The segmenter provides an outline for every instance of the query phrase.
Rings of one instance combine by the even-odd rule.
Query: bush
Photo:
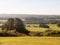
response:
[[[26,26],[29,27],[30,27],[30,25]]]
[[[49,28],[49,26],[45,24],[40,24],[39,27],[45,28]]]
[[[57,24],[58,27],[60,27],[60,21],[58,21]]]

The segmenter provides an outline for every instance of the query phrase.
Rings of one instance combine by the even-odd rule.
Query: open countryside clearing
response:
[[[0,45],[60,45],[60,37],[42,37],[30,36],[22,36],[24,37],[18,36],[20,37],[0,37]],[[37,31],[38,32],[48,30],[45,28],[33,27],[27,27],[28,30],[33,31]],[[55,25],[52,25],[50,24],[51,29],[54,30],[60,30],[60,28]]]

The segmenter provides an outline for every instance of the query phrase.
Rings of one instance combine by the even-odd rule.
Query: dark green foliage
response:
[[[13,25],[14,27],[14,19],[13,18],[9,18],[6,23],[5,22],[2,26],[2,30],[6,29],[7,30],[13,30],[14,29]]]
[[[28,35],[29,35],[30,31],[26,30],[24,25],[22,21],[20,21],[22,20],[18,18],[12,19],[14,18],[9,18],[6,23],[5,22],[2,26],[2,30],[8,30],[5,32],[7,33],[7,31],[12,30],[16,30],[17,32],[22,33]]]
[[[54,31],[52,30],[47,30],[44,32],[44,36],[51,36],[51,33]]]
[[[45,24],[40,24],[39,27],[45,28],[49,28],[49,26]]]
[[[49,36],[60,37],[60,31],[52,30],[47,30],[44,32],[44,36]]]
[[[0,33],[1,38],[2,37],[5,37],[10,36],[8,37],[13,36],[18,36],[16,34],[12,34],[4,33]]]
[[[37,26],[33,25],[35,26],[32,27],[39,27]]]
[[[39,33],[35,34],[35,36],[43,36],[43,32],[37,32]]]
[[[14,25],[15,23],[14,27],[15,25],[14,30],[15,28],[17,32],[23,33],[29,35],[29,32],[31,31],[26,30],[23,23],[21,19],[17,18],[15,18]]]
[[[30,27],[30,25],[26,26],[29,27]]]
[[[60,21],[58,21],[57,24],[58,27],[60,27]]]

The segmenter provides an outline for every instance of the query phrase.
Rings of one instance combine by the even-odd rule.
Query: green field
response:
[[[31,25],[31,27],[27,27],[25,28],[31,31],[33,31],[42,32],[49,29],[54,30],[60,31],[60,27],[59,27],[55,24],[48,24],[50,28],[43,28],[39,27],[39,24],[28,24],[26,25]],[[37,26],[38,27],[33,27],[33,26]]]
[[[25,36],[23,37],[0,37],[0,45],[60,45],[60,37],[39,37],[29,36]],[[31,31],[35,31],[40,32],[47,30],[47,28],[39,28],[38,25],[34,24],[30,24],[31,26],[31,27],[27,27],[25,28]],[[55,25],[57,24],[49,24],[50,28],[53,30],[59,30],[60,32],[60,28]],[[36,27],[32,27],[34,25],[38,26]]]
[[[60,45],[60,37],[0,37],[0,45]]]

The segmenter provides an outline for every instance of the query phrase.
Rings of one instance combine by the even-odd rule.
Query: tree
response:
[[[15,18],[14,25],[17,32],[23,33],[29,35],[30,31],[26,30],[23,23],[21,19],[17,18]]]
[[[14,27],[14,19],[13,18],[9,18],[6,23],[5,22],[2,26],[2,30],[6,29],[7,30],[13,30],[14,29],[13,25]]]

